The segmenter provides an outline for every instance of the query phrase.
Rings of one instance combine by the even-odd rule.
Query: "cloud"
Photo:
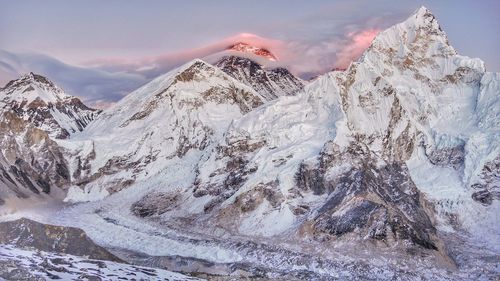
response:
[[[124,58],[102,58],[85,61],[78,64],[82,67],[97,69],[108,72],[122,72],[139,74],[147,79],[152,79],[162,74],[195,58],[206,58],[212,55],[223,51],[236,42],[243,42],[272,50],[279,53],[283,52],[286,48],[286,44],[281,41],[273,39],[265,38],[249,33],[240,33],[198,48],[187,49],[180,52],[168,53],[157,56],[147,57],[136,60],[131,60]]]
[[[304,79],[308,79],[336,68],[346,68],[350,62],[358,58],[369,45],[379,31],[390,19],[371,18],[369,19],[360,19],[356,22],[318,22],[317,30],[312,30],[308,36],[291,36],[287,35],[281,40],[259,36],[249,32],[244,32],[218,40],[202,47],[138,59],[129,59],[125,57],[116,57],[98,58],[81,62],[74,65],[63,62],[47,55],[35,53],[14,53],[0,50],[0,83],[6,83],[8,79],[14,79],[27,72],[35,72],[46,76],[58,84],[70,94],[78,96],[91,106],[103,108],[107,107],[121,99],[125,95],[156,77],[195,58],[202,58],[212,63],[220,56],[229,53],[224,49],[237,42],[243,42],[268,49],[279,58],[277,62],[258,61],[269,67],[286,67],[294,74]],[[299,24],[296,30],[301,30]]]
[[[35,53],[16,53],[0,50],[0,83],[6,83],[9,79],[14,79],[25,73],[34,72],[45,76],[54,81],[70,94],[81,97],[84,102],[93,107],[106,108],[119,100],[124,96],[156,77],[195,58],[202,58],[212,63],[221,56],[233,53],[224,50],[235,42],[243,42],[268,49],[278,57],[278,62],[259,61],[269,67],[285,67],[302,78],[306,79],[328,71],[335,67],[345,68],[351,61],[359,57],[377,33],[379,29],[368,29],[350,31],[343,34],[336,34],[329,39],[321,42],[285,41],[262,37],[251,33],[240,33],[199,48],[188,49],[181,52],[171,53],[134,60],[119,57],[111,58],[102,58],[82,62],[77,65],[70,65],[47,55]]]
[[[54,81],[68,93],[82,98],[82,100],[91,106],[96,105],[101,105],[119,100],[126,94],[150,80],[136,73],[129,73],[117,71],[115,72],[92,68],[86,68],[67,64],[49,56],[32,53],[25,53],[19,54],[0,50],[0,74],[2,74],[2,83],[6,83],[6,80],[16,78],[25,73],[34,72],[45,76]]]
[[[280,40],[262,37],[251,33],[240,33],[220,40],[202,47],[135,60],[130,60],[123,58],[105,58],[82,62],[80,66],[93,68],[108,72],[121,72],[137,74],[147,79],[152,79],[194,58],[202,58],[211,63],[215,62],[220,56],[235,53],[224,51],[227,47],[237,42],[243,42],[267,49],[278,57],[278,62],[258,60],[269,67],[285,67],[298,76],[305,79],[321,74],[336,68],[345,68],[353,60],[357,59],[370,44],[372,40],[378,32],[380,28],[365,28],[361,26],[350,26],[345,31],[337,30],[315,40]]]
[[[337,52],[336,57],[335,67],[338,68],[344,69],[348,67],[350,63],[360,57],[364,51],[368,48],[373,40],[380,31],[379,29],[368,29],[355,32],[350,32],[347,36],[346,44]]]

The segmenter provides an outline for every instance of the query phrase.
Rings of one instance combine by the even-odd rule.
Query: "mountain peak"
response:
[[[193,80],[200,80],[203,75],[202,72],[206,71],[215,72],[215,67],[204,61],[200,59],[194,59],[184,64],[178,68],[175,78],[177,81],[181,81],[186,82]]]
[[[57,87],[52,81],[45,77],[41,75],[37,74],[33,72],[30,72],[20,77],[22,78],[19,79],[19,80],[24,81],[28,81],[34,83],[39,83],[52,88],[57,88]]]
[[[379,33],[373,41],[371,46],[362,57],[362,59],[371,53],[373,54],[382,52],[393,58],[399,57],[403,57],[410,54],[415,58],[417,57],[421,59],[425,58],[448,57],[458,54],[449,43],[446,34],[441,28],[436,18],[428,8],[422,6],[404,21],[389,28]]]
[[[414,22],[415,26],[422,27],[427,27],[431,29],[437,30],[443,33],[443,32],[436,18],[432,12],[424,6],[421,6],[420,8],[416,10],[412,16],[406,21],[409,21],[414,20]]]
[[[15,80],[8,82],[5,87],[0,89],[0,96],[3,98],[9,97],[9,100],[25,100],[28,102],[39,99],[45,102],[55,102],[71,98],[73,98],[68,95],[60,88],[47,78],[41,75],[30,72]]]
[[[52,137],[59,139],[67,138],[70,134],[78,131],[82,131],[84,127],[98,115],[100,111],[97,111],[88,107],[77,98],[69,95],[47,78],[41,75],[30,72],[17,79],[10,81],[5,87],[0,89],[0,110],[12,110],[18,116],[33,123],[35,126],[44,130]]]
[[[271,61],[277,61],[277,57],[272,53],[268,50],[264,48],[251,45],[247,43],[242,42],[238,42],[228,47],[227,50],[240,52],[254,54],[258,56],[263,57]]]
[[[285,68],[265,68],[259,63],[247,58],[236,56],[225,56],[215,63],[216,66],[229,75],[237,80],[254,89],[266,100],[271,100],[275,99],[279,96],[289,95],[293,95],[303,88],[303,83]]]
[[[432,14],[430,10],[426,7],[424,6],[422,6],[418,8],[413,14],[418,16],[419,15]]]

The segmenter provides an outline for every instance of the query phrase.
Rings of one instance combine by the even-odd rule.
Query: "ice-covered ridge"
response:
[[[25,100],[28,104],[37,99],[39,99],[45,102],[51,102],[53,103],[64,100],[74,98],[74,97],[68,95],[51,81],[40,75],[30,72],[29,74],[24,74],[21,78],[9,82],[4,88],[0,89],[0,100],[7,101],[15,100],[20,102]]]
[[[280,96],[294,95],[303,89],[304,83],[286,69],[281,67],[273,68],[267,68],[256,61],[251,59],[233,55],[224,56],[215,63],[216,66],[234,78],[251,87],[255,90],[267,101],[275,99]]]
[[[68,95],[63,90],[48,79],[38,74],[30,73],[16,80],[10,81],[4,88],[0,89],[0,111],[13,111],[20,117],[32,123],[37,127],[47,132],[52,137],[58,139],[68,138],[71,134],[81,131],[85,127],[101,112],[88,107],[84,104],[76,97]]]
[[[81,170],[80,179],[85,184],[90,181],[85,187],[86,192],[96,192],[96,196],[88,196],[93,200],[98,199],[110,192],[124,188],[137,180],[141,180],[161,172],[177,162],[189,161],[189,165],[195,165],[200,152],[209,147],[224,134],[231,122],[246,113],[263,104],[262,98],[251,88],[236,80],[217,68],[201,60],[196,59],[155,79],[127,96],[113,107],[108,109],[83,132],[75,136],[75,141],[83,143],[80,147],[68,144],[71,149],[76,148],[78,155],[75,161],[76,169]],[[75,187],[69,194],[72,200],[81,200],[80,187]],[[84,166],[77,158],[88,160],[89,165]],[[96,177],[106,183],[97,184]]]

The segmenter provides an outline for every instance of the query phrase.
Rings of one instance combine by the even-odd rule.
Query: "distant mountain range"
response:
[[[257,268],[267,268],[261,275],[270,278],[284,272],[295,278],[305,277],[296,269],[302,265],[310,278],[333,278],[333,272],[342,272],[341,278],[411,278],[431,271],[439,279],[468,279],[479,274],[476,268],[494,257],[498,263],[500,229],[497,216],[500,211],[500,74],[487,72],[482,61],[457,54],[432,13],[423,6],[406,20],[380,33],[360,59],[344,70],[334,70],[306,83],[284,68],[268,68],[245,55],[250,54],[274,61],[279,59],[266,49],[239,42],[227,48],[237,53],[221,57],[214,65],[197,59],[156,78],[104,111],[89,108],[77,98],[69,96],[47,78],[31,73],[7,84],[0,92],[0,209],[10,213],[21,204],[28,205],[43,201],[75,203],[81,211],[81,222],[70,223],[85,228],[85,213],[132,228],[135,223],[158,223],[170,231],[216,238],[217,244],[237,253],[240,259]],[[371,255],[423,260],[407,275],[386,264],[387,272],[376,275],[376,269],[348,270],[338,264],[330,270],[313,263],[339,259],[339,251],[354,260]],[[262,245],[264,260],[253,259],[246,246],[219,241],[226,240]],[[297,252],[297,259],[290,262],[284,249]],[[490,266],[484,276],[494,276],[500,272]],[[112,235],[105,227],[93,233]],[[264,250],[279,242],[279,250]],[[460,251],[470,251],[473,262]],[[451,273],[442,268],[455,268]],[[97,223],[91,229],[102,227]]]

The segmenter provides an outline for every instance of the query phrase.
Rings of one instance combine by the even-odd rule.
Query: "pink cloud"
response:
[[[83,62],[81,66],[98,68],[114,72],[126,72],[140,74],[149,79],[164,73],[173,68],[195,58],[206,59],[210,62],[215,62],[215,58],[232,53],[223,52],[226,48],[237,42],[241,42],[267,49],[279,58],[277,62],[269,62],[260,60],[258,61],[269,67],[276,67],[281,66],[287,68],[296,75],[308,77],[329,71],[335,68],[346,68],[352,61],[357,59],[369,46],[380,29],[369,28],[364,30],[347,32],[342,35],[337,35],[327,40],[313,44],[309,42],[293,41],[285,41],[262,37],[255,34],[244,32],[228,37],[198,48],[194,48],[172,53],[132,60],[124,58],[112,58],[98,59]]]
[[[273,52],[283,52],[286,48],[285,43],[279,40],[266,38],[250,33],[239,33],[239,34],[229,37],[223,39],[205,46],[184,50],[180,52],[168,53],[157,56],[146,57],[138,60],[132,60],[118,57],[114,58],[100,58],[81,62],[80,65],[88,67],[108,67],[112,66],[140,72],[143,70],[149,70],[157,67],[178,65],[195,58],[202,58],[207,56],[224,50],[228,47],[237,42],[244,42],[259,47],[269,49]]]
[[[360,57],[364,51],[368,48],[373,40],[380,31],[379,29],[368,29],[355,32],[351,32],[347,34],[347,44],[342,47],[339,51],[336,56],[336,60],[335,67],[344,69],[348,67],[350,63]]]

